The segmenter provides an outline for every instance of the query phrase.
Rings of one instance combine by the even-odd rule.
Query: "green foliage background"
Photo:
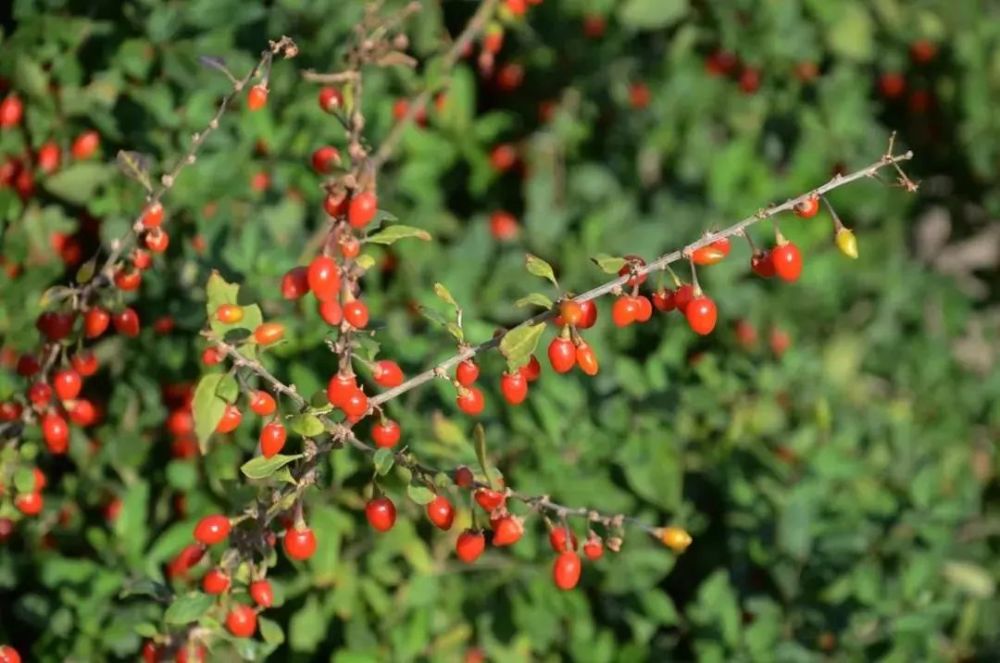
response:
[[[700,274],[721,309],[719,330],[699,340],[675,313],[638,328],[614,329],[606,305],[588,339],[603,363],[597,378],[544,376],[521,408],[503,407],[495,386],[503,363],[497,355],[484,360],[490,453],[518,490],[688,528],[696,541],[680,558],[635,532],[620,553],[586,565],[580,589],[560,594],[549,580],[550,552],[537,517],[522,543],[465,569],[452,557],[453,535],[432,532],[420,509],[395,491],[402,515],[391,534],[375,536],[360,515],[369,462],[345,450],[333,454],[321,488],[310,493],[307,513],[321,540],[317,557],[295,568],[282,558],[270,574],[279,598],[270,643],[215,644],[215,660],[273,655],[276,660],[457,660],[472,646],[498,661],[639,661],[990,660],[1000,655],[1000,621],[996,444],[1000,434],[995,262],[941,275],[934,257],[962,239],[977,242],[999,211],[1000,18],[996,3],[970,0],[805,0],[798,2],[646,0],[547,0],[508,30],[500,61],[524,65],[524,84],[510,93],[480,79],[470,58],[450,78],[448,110],[410,132],[379,182],[380,206],[435,238],[366,249],[382,265],[362,281],[384,354],[413,373],[454,351],[447,332],[414,313],[414,304],[443,310],[431,286],[443,282],[464,307],[469,337],[479,340],[527,315],[511,302],[548,286],[523,271],[525,250],[551,261],[566,288],[582,291],[606,279],[587,258],[598,253],[655,255],[827,180],[837,165],[849,171],[878,159],[893,128],[917,157],[907,170],[925,183],[916,197],[872,181],[835,191],[830,200],[859,237],[861,258],[851,263],[833,249],[828,214],[780,226],[808,257],[802,281],[790,286],[751,278],[740,242],[729,260]],[[110,337],[95,346],[105,368],[90,389],[107,395],[106,420],[88,436],[75,429],[68,461],[38,458],[50,478],[45,512],[0,546],[0,636],[33,661],[135,659],[144,636],[160,628],[164,605],[144,592],[189,538],[196,517],[213,510],[237,513],[259,490],[240,480],[238,466],[255,448],[258,424],[248,416],[231,442],[213,442],[205,459],[172,459],[161,389],[199,378],[205,281],[215,267],[291,331],[270,365],[307,395],[323,386],[336,365],[322,343],[326,329],[311,305],[298,310],[279,299],[279,277],[298,261],[323,211],[308,155],[320,144],[342,145],[342,130],[316,107],[316,87],[301,80],[301,69],[335,70],[361,6],[353,0],[71,2],[16,0],[1,45],[0,73],[23,96],[33,147],[53,137],[65,147],[83,129],[98,128],[105,160],[64,166],[27,202],[0,188],[3,260],[26,267],[14,280],[0,272],[0,335],[6,348],[30,350],[42,291],[73,276],[49,245],[52,232],[74,233],[92,216],[103,240],[121,235],[141,202],[141,191],[109,165],[119,147],[149,153],[168,165],[210,118],[227,82],[198,63],[198,55],[222,55],[235,73],[248,70],[268,37],[293,36],[302,55],[273,67],[267,110],[232,112],[166,201],[172,244],[134,299],[145,328],[138,340]],[[443,26],[456,33],[476,3],[431,1],[411,23],[412,52],[431,63],[417,71],[373,70],[366,75],[367,136],[375,146],[392,125],[392,102],[434,79]],[[443,466],[474,462],[470,421],[456,412],[451,389],[439,384],[409,395],[389,406],[416,454]],[[705,72],[705,56],[721,46],[763,72],[756,94]],[[879,97],[876,78],[884,71],[905,72],[908,89],[931,93],[929,110]],[[518,144],[526,175],[494,173],[488,151],[502,140]],[[514,243],[498,243],[489,233],[488,215],[501,207],[517,215],[523,231]],[[920,222],[944,214],[952,234],[927,257]],[[915,39],[932,39],[940,53],[926,66],[912,64],[907,51]],[[739,344],[730,326],[738,318],[754,324],[762,339],[751,349]],[[766,349],[771,326],[787,331],[793,344],[780,359]],[[581,26],[586,13],[607,17],[606,35],[588,39]],[[629,107],[629,85],[640,81],[652,92],[647,109]],[[11,370],[0,370],[0,400],[25,387]],[[20,153],[24,136],[0,132],[0,153]],[[819,65],[818,78],[805,83],[793,73],[803,60]],[[120,517],[108,522],[103,508],[114,496],[124,500]],[[538,122],[539,102],[559,102],[552,122]],[[169,314],[176,323],[171,333],[154,333],[152,321]],[[266,193],[249,187],[258,171],[272,176]]]

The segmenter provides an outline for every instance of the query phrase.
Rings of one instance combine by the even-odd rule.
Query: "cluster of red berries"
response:
[[[759,89],[761,80],[761,73],[759,69],[745,64],[733,53],[720,49],[712,52],[705,58],[705,70],[712,77],[730,77],[736,80],[741,90],[747,94],[753,94]]]
[[[934,103],[934,98],[931,91],[918,83],[914,86],[913,81],[908,81],[904,73],[897,71],[884,71],[877,78],[876,86],[879,94],[886,100],[892,102],[902,100],[909,89],[909,95],[905,98],[910,112],[919,114],[928,111]],[[938,54],[938,45],[928,39],[920,39],[915,41],[910,45],[909,52],[911,62],[918,67],[924,67],[934,61]]]

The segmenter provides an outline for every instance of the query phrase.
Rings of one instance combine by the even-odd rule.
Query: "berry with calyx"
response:
[[[257,625],[257,615],[253,608],[249,606],[240,604],[232,607],[225,620],[226,626],[229,631],[234,637],[245,638],[253,636],[256,631]]]
[[[626,264],[621,267],[618,272],[619,276],[625,276],[631,274],[636,270],[646,265],[645,260],[637,255],[625,255]],[[646,274],[632,276],[624,285],[628,287],[635,287],[644,283],[647,278]]]
[[[472,416],[476,416],[482,413],[485,406],[485,400],[481,390],[474,386],[460,387],[456,401],[459,408],[465,413]]]
[[[569,550],[575,550],[578,542],[575,534],[566,526],[558,526],[550,529],[549,534],[549,542],[551,547],[555,552],[560,553]]]
[[[343,101],[341,93],[337,88],[331,87],[323,87],[320,91],[318,97],[318,102],[321,109],[325,112],[332,113],[341,107]]]
[[[583,551],[585,556],[591,561],[595,561],[603,557],[604,549],[602,541],[597,537],[592,535],[583,545]]]
[[[462,361],[457,365],[455,374],[457,382],[461,385],[467,387],[471,386],[477,379],[479,375],[479,370],[478,366],[473,359],[467,359]]]
[[[251,597],[257,605],[263,608],[269,608],[273,606],[274,600],[273,589],[270,582],[265,579],[261,579],[252,582],[249,587],[249,592]]]
[[[291,559],[301,561],[309,559],[315,552],[317,545],[316,537],[313,531],[306,527],[295,527],[287,529],[283,542],[283,548],[287,556]]]
[[[561,326],[565,325],[576,326],[583,320],[585,312],[581,304],[573,300],[565,300],[560,305],[560,313],[556,320],[555,324]]]
[[[750,265],[753,272],[763,278],[772,278],[775,274],[775,267],[772,258],[771,251],[756,251],[751,257]]]
[[[463,532],[457,539],[455,548],[456,554],[462,561],[468,564],[475,562],[483,552],[485,548],[485,538],[482,532],[476,530],[468,529]]]
[[[773,264],[776,275],[784,281],[791,282],[797,281],[802,272],[803,264],[802,254],[794,243],[780,239],[778,245],[771,250],[771,260]]]
[[[504,372],[501,377],[500,386],[501,391],[506,401],[512,405],[517,405],[521,403],[526,399],[528,391],[528,382],[524,375],[519,371],[512,373]]]
[[[142,217],[143,226],[147,228],[155,228],[161,226],[164,216],[164,209],[161,203],[157,201],[147,206],[144,211]]]
[[[662,312],[668,312],[673,310],[676,306],[673,291],[661,287],[661,288],[654,292],[652,296],[652,305],[658,310]]]
[[[506,492],[494,490],[490,488],[480,488],[475,491],[474,496],[477,503],[486,511],[491,512],[503,506],[506,502]]]
[[[384,419],[372,427],[372,438],[378,448],[390,448],[396,446],[400,440],[401,434],[401,430],[398,423],[390,419]]]
[[[387,360],[380,360],[374,365],[373,372],[373,379],[381,386],[389,388],[396,387],[403,383],[404,379],[404,375],[400,367],[395,361]]]
[[[333,376],[330,380],[327,387],[327,396],[330,403],[336,407],[341,407],[358,387],[356,379],[353,374],[339,373]]]
[[[371,526],[379,532],[386,532],[392,529],[396,519],[396,511],[394,503],[387,497],[382,496],[374,498],[367,503],[365,509],[366,518]]]
[[[247,100],[247,106],[249,110],[254,111],[261,109],[266,105],[268,94],[268,88],[264,85],[259,84],[253,86],[248,93]]]
[[[576,362],[576,351],[571,339],[557,336],[550,343],[548,349],[548,358],[554,370],[558,373],[566,373],[573,369]]]
[[[492,541],[495,546],[500,547],[512,545],[521,539],[524,531],[523,521],[518,516],[504,516],[491,522],[493,533]]]
[[[88,310],[84,316],[84,332],[86,337],[92,339],[101,336],[107,329],[111,321],[111,316],[104,308],[96,307]]]
[[[144,241],[146,248],[155,253],[164,253],[168,248],[170,239],[169,234],[161,229],[156,228],[150,231],[145,234]]]
[[[332,146],[323,146],[315,150],[311,156],[311,163],[313,168],[317,173],[326,174],[332,171],[334,165],[339,164],[340,160],[340,155],[337,149]]]
[[[227,591],[231,584],[229,576],[222,570],[217,568],[213,568],[206,573],[202,580],[202,587],[204,592],[211,595],[218,595]]]
[[[814,217],[818,213],[820,206],[820,202],[819,197],[814,195],[796,204],[793,209],[796,216],[806,219]]]

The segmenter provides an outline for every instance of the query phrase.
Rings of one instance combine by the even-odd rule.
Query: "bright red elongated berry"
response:
[[[636,269],[644,267],[646,263],[644,259],[636,255],[628,255],[624,258],[628,261],[618,272],[619,276],[625,276],[630,274]],[[630,278],[625,285],[629,287],[635,287],[644,283],[647,278],[647,274],[641,274]]]
[[[331,87],[323,87],[320,91],[318,97],[319,106],[324,112],[331,113],[341,107],[342,103],[342,95],[338,89]]]
[[[583,316],[577,327],[580,329],[589,329],[596,323],[597,317],[597,307],[594,300],[588,300],[579,303],[583,311]]]
[[[796,204],[794,207],[794,213],[801,218],[807,219],[813,217],[818,213],[820,206],[820,201],[818,196],[811,196],[805,200]]]
[[[287,556],[292,559],[300,561],[309,559],[315,552],[317,545],[315,534],[311,529],[305,527],[301,528],[287,528],[283,543],[283,548]]]
[[[207,650],[204,645],[191,641],[187,641],[177,652],[175,659],[175,663],[204,663],[207,659]]]
[[[503,242],[511,241],[516,239],[520,231],[517,219],[514,215],[506,211],[499,210],[492,213],[489,220],[491,234],[497,240]]]
[[[266,105],[268,94],[268,90],[266,86],[259,84],[253,86],[248,93],[247,100],[247,106],[249,110],[254,111],[261,109]]]
[[[61,157],[61,151],[58,145],[53,142],[48,142],[40,146],[37,157],[37,163],[40,170],[46,174],[50,174],[59,168]]]
[[[230,521],[226,516],[219,514],[214,514],[203,517],[196,525],[194,531],[194,536],[195,540],[205,546],[210,546],[220,543],[226,539],[230,533],[231,527]]]
[[[201,357],[202,362],[204,365],[209,367],[217,365],[222,362],[223,358],[224,358],[222,353],[217,347],[208,347],[203,350]]]
[[[132,251],[132,262],[135,269],[140,270],[146,270],[150,268],[152,264],[152,258],[148,251],[137,248]]]
[[[469,529],[460,534],[456,542],[455,552],[458,557],[465,563],[470,564],[474,562],[482,554],[485,549],[485,538],[482,532]]]
[[[674,299],[674,293],[668,289],[661,288],[652,294],[652,304],[658,311],[667,312],[672,311],[676,305]]]
[[[156,228],[161,226],[164,216],[164,209],[161,203],[157,201],[147,206],[144,211],[142,217],[142,223],[145,228]]]
[[[560,553],[569,550],[575,550],[577,546],[577,539],[574,533],[566,526],[561,526],[550,529],[549,534],[549,541],[550,545],[555,552]]]
[[[348,394],[340,405],[340,407],[349,418],[359,418],[368,412],[369,405],[368,398],[361,388],[356,388]]]
[[[728,238],[722,238],[706,246],[699,247],[692,252],[692,259],[695,264],[702,266],[713,265],[719,263],[729,254],[730,248],[730,242]]]
[[[320,255],[313,259],[308,268],[307,275],[308,287],[319,301],[327,301],[336,298],[342,285],[338,267],[334,259],[328,256]]]
[[[572,551],[566,551],[559,554],[554,563],[553,568],[553,578],[557,587],[562,590],[571,590],[578,584],[582,569],[581,561],[578,555]]]
[[[529,383],[535,382],[540,377],[541,371],[541,367],[540,363],[536,357],[532,355],[527,363],[519,369],[520,372]]]
[[[252,637],[256,631],[257,627],[257,616],[255,611],[250,606],[244,605],[235,605],[230,610],[226,617],[226,627],[233,636],[243,638]]]
[[[41,512],[44,505],[44,498],[38,491],[28,493],[22,493],[18,495],[14,501],[15,507],[23,514],[29,516],[34,516]]]
[[[647,322],[650,318],[652,314],[652,305],[647,297],[643,295],[638,295],[633,298],[636,308],[635,322]]]
[[[155,229],[145,233],[145,245],[152,253],[164,253],[167,249],[169,245],[169,234],[161,229]]]
[[[346,213],[348,205],[348,200],[346,195],[342,193],[336,194],[332,193],[325,196],[323,203],[324,209],[330,217],[338,218],[342,216]]]
[[[454,521],[455,514],[454,509],[450,501],[445,497],[441,495],[437,495],[433,500],[426,505],[426,511],[428,519],[439,529],[444,530],[450,529]]]
[[[277,407],[277,403],[271,394],[262,390],[257,390],[252,396],[250,402],[250,407],[253,412],[260,416],[268,416],[274,413]]]
[[[558,373],[566,373],[573,369],[576,361],[576,352],[572,341],[568,338],[563,338],[557,335],[550,343],[548,349],[548,358],[554,370]]]
[[[689,284],[683,284],[674,291],[674,302],[677,310],[683,314],[686,312],[687,307],[694,295],[693,285]]]
[[[82,377],[75,369],[64,369],[55,373],[52,378],[52,384],[59,399],[65,401],[75,399],[79,394],[82,388]]]
[[[28,393],[28,397],[32,404],[39,408],[48,405],[52,398],[53,390],[50,385],[41,381],[39,381],[32,384],[29,388]]]
[[[686,308],[685,315],[689,325],[693,331],[701,335],[707,335],[714,329],[717,319],[717,309],[712,299],[702,294],[697,296],[692,299]]]
[[[215,315],[216,319],[224,324],[235,324],[243,320],[244,312],[241,306],[233,304],[224,304],[217,307]]]
[[[116,285],[120,290],[128,292],[138,289],[141,284],[142,276],[140,270],[129,270],[125,268],[119,268],[115,273],[114,280]]]
[[[146,641],[141,651],[141,655],[144,663],[159,663],[161,652],[160,650],[153,641]],[[0,657],[0,663],[10,663],[1,657]]]
[[[474,476],[471,470],[465,466],[459,466],[454,473],[454,483],[461,488],[468,488],[472,486],[474,482]]]
[[[360,299],[356,299],[343,304],[343,316],[345,321],[353,327],[357,329],[364,329],[367,325],[369,321],[369,313],[366,305]]]
[[[560,313],[555,324],[560,326],[565,325],[577,326],[584,318],[585,312],[581,304],[573,300],[566,300],[560,304]]]
[[[519,518],[515,516],[505,516],[491,522],[493,533],[492,541],[495,546],[500,547],[512,545],[521,539],[524,531],[523,521]]]
[[[17,374],[23,377],[30,377],[41,371],[41,366],[36,357],[30,354],[24,354],[19,357],[16,365],[16,369]]]
[[[517,151],[514,145],[507,143],[497,145],[493,148],[490,154],[490,162],[493,168],[500,172],[504,172],[512,168],[517,161]]]
[[[334,166],[340,162],[340,156],[338,151],[335,147],[329,146],[324,146],[316,149],[312,154],[311,160],[312,167],[317,173],[324,174],[331,172]]]
[[[6,128],[16,126],[20,124],[23,114],[23,103],[19,97],[15,94],[10,94],[0,102],[0,128]]]
[[[586,557],[591,561],[595,561],[601,558],[603,555],[604,550],[602,541],[595,536],[591,536],[583,545],[583,551]]]
[[[372,191],[364,191],[352,197],[348,210],[348,221],[351,226],[358,229],[363,228],[374,219],[377,211],[377,197]]]
[[[79,135],[72,144],[71,148],[71,152],[74,158],[81,160],[87,159],[95,154],[100,146],[100,135],[95,131],[88,131]]]
[[[399,442],[401,435],[401,430],[398,423],[390,419],[385,419],[373,426],[372,431],[372,438],[378,448],[390,448],[395,446]]]
[[[222,434],[227,434],[236,430],[239,426],[242,419],[242,415],[238,407],[231,404],[227,404],[222,417],[215,428],[215,432]]]
[[[284,327],[279,323],[268,322],[270,323],[263,323],[254,330],[254,339],[260,345],[269,345],[280,341],[284,336]]]
[[[264,608],[272,607],[274,602],[273,589],[270,582],[265,579],[261,579],[252,582],[249,587],[249,594],[256,604]]]
[[[504,372],[501,377],[500,388],[505,400],[512,405],[517,405],[521,403],[526,399],[528,391],[528,381],[522,373],[519,371],[514,373],[510,373]]]
[[[43,417],[41,423],[42,427],[43,439],[48,450],[54,454],[62,454],[67,451],[69,438],[69,430],[67,422],[62,416],[50,412]]]
[[[140,323],[138,315],[134,309],[127,307],[113,316],[112,322],[117,332],[128,337],[134,337],[138,335],[140,330]]]
[[[228,590],[231,584],[229,576],[222,570],[217,568],[212,568],[203,576],[202,583],[202,587],[205,593],[212,595],[216,595],[221,594]]]
[[[481,391],[474,385],[469,387],[462,387],[459,391],[456,401],[458,406],[463,412],[472,416],[479,415],[483,410],[485,406],[485,400]]]
[[[388,532],[393,526],[396,519],[396,511],[394,503],[386,496],[374,498],[367,503],[365,509],[366,518],[371,526],[379,532]]]
[[[358,387],[355,376],[351,374],[338,373],[331,378],[328,384],[327,390],[327,394],[329,402],[336,407],[341,407],[352,393],[358,389]]]
[[[612,320],[615,325],[619,327],[625,327],[635,322],[639,311],[639,305],[636,298],[626,295],[621,295],[616,299],[612,309]]]
[[[23,408],[18,402],[0,402],[0,422],[9,422],[17,420],[22,416]]]
[[[791,282],[797,281],[802,272],[803,264],[801,253],[795,244],[791,242],[786,242],[774,247],[771,252],[771,260],[773,264],[776,275],[784,281]]]
[[[348,259],[356,258],[360,254],[361,244],[357,237],[345,234],[338,241],[339,246],[342,256]]]
[[[375,363],[373,371],[373,379],[381,386],[389,388],[395,387],[403,383],[404,379],[404,375],[400,367],[395,361],[387,360],[381,360]]]
[[[330,300],[317,302],[317,309],[321,318],[329,325],[335,327],[339,326],[343,320],[343,310],[339,302],[335,298]]]
[[[262,455],[266,458],[271,458],[280,452],[284,447],[287,437],[287,433],[285,428],[280,422],[274,421],[265,425],[262,429],[259,439],[259,443]]]
[[[482,508],[488,512],[495,510],[503,506],[506,501],[506,491],[498,491],[488,488],[480,488],[475,491],[474,496],[475,500]]]
[[[775,276],[775,268],[771,251],[756,251],[751,257],[751,268],[754,273],[764,278],[769,278]]]
[[[72,407],[68,407],[68,414],[72,422],[77,425],[83,427],[87,427],[92,425],[97,422],[98,414],[97,409],[89,400],[83,399],[78,399],[73,402]]]
[[[479,369],[477,364],[471,359],[465,359],[457,365],[455,374],[457,382],[461,385],[467,387],[471,386],[477,379],[479,375]]]
[[[310,291],[308,272],[308,268],[303,266],[299,266],[287,271],[282,278],[281,287],[282,297],[287,300],[294,300],[300,298]]]
[[[593,376],[597,374],[599,370],[599,364],[596,355],[591,347],[583,340],[576,347],[576,363],[586,375]]]

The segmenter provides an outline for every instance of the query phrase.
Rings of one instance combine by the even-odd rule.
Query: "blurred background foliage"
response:
[[[490,661],[640,661],[995,660],[1000,654],[998,439],[1000,435],[997,292],[1000,249],[1000,14],[996,3],[973,0],[847,0],[829,1],[548,0],[509,22],[493,74],[478,72],[475,53],[443,76],[435,58],[476,8],[474,2],[427,0],[408,31],[421,68],[366,71],[364,107],[373,146],[391,129],[394,103],[429,84],[448,88],[379,179],[380,206],[435,238],[366,249],[380,264],[362,281],[384,355],[413,373],[455,350],[447,332],[416,313],[418,305],[440,309],[431,285],[442,281],[463,305],[470,338],[480,340],[528,314],[511,303],[533,290],[556,294],[522,269],[525,250],[551,261],[566,289],[581,291],[607,279],[587,258],[598,253],[654,256],[880,157],[894,129],[898,148],[917,152],[907,171],[923,184],[917,196],[872,180],[834,191],[830,201],[859,238],[860,260],[849,262],[834,249],[828,211],[809,221],[783,218],[781,228],[807,255],[804,277],[793,286],[752,278],[742,242],[725,263],[701,270],[702,283],[721,309],[717,333],[697,339],[675,313],[624,331],[611,326],[606,306],[587,339],[603,362],[599,377],[544,375],[523,407],[504,407],[495,386],[503,363],[497,355],[484,360],[490,454],[518,490],[688,528],[696,542],[680,557],[633,532],[621,552],[585,566],[580,589],[562,594],[551,584],[545,530],[535,517],[525,540],[466,569],[452,557],[453,534],[432,533],[419,508],[397,491],[401,520],[388,535],[373,535],[360,514],[371,466],[347,450],[335,454],[306,511],[320,541],[317,557],[296,568],[283,559],[270,574],[278,595],[269,642],[215,643],[212,660],[272,655],[279,660],[456,660],[481,653]],[[0,187],[0,328],[6,364],[34,346],[43,290],[69,279],[100,242],[121,235],[142,203],[142,192],[112,165],[117,148],[141,151],[167,166],[208,121],[228,83],[197,58],[220,55],[237,74],[248,70],[268,39],[287,34],[299,42],[301,57],[274,65],[266,111],[234,110],[166,200],[172,244],[133,299],[145,327],[138,339],[107,338],[94,346],[104,370],[87,385],[106,410],[99,426],[74,432],[68,459],[37,458],[50,480],[43,514],[19,523],[0,545],[0,641],[14,644],[31,661],[135,659],[144,637],[161,628],[163,605],[148,593],[150,579],[181,590],[201,576],[170,577],[163,568],[190,539],[193,522],[208,511],[237,512],[258,490],[240,480],[238,466],[256,447],[257,423],[250,421],[200,459],[169,431],[176,394],[199,377],[205,281],[215,267],[291,331],[271,362],[278,374],[312,394],[335,369],[318,313],[280,300],[280,275],[308,257],[307,239],[322,220],[321,193],[308,157],[320,144],[343,146],[342,130],[316,107],[317,86],[301,80],[300,70],[335,71],[362,6],[357,0],[15,1],[0,44],[0,77],[25,104],[24,131],[0,131],[0,152],[8,161],[53,139],[64,149],[85,129],[101,133],[100,159],[65,161],[54,175],[36,173],[32,197]],[[442,466],[473,462],[470,421],[455,411],[452,389],[438,384],[389,405],[415,453]],[[517,236],[504,240],[491,234],[490,215],[500,209],[517,218]],[[514,147],[518,164],[499,173],[490,155],[500,143]],[[25,387],[12,369],[0,369],[0,401]],[[770,243],[770,228],[752,230],[758,244]],[[0,515],[18,518],[6,499]]]

